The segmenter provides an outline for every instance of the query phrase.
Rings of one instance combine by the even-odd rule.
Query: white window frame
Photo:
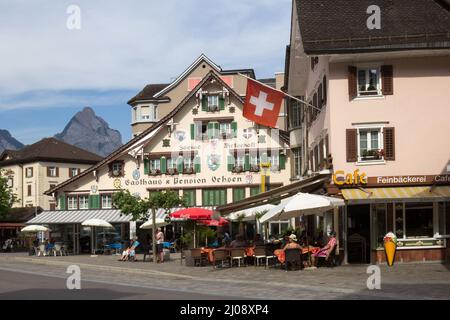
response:
[[[302,172],[301,164],[302,166],[302,151],[301,147],[297,147],[292,149],[293,153],[294,167],[294,176],[300,178],[301,174],[302,176],[301,170]],[[298,167],[298,173],[297,170],[297,165]]]
[[[220,122],[219,124],[219,128],[220,136],[224,135],[222,134],[224,133],[228,136],[232,135],[231,134],[231,123],[229,122]]]
[[[149,162],[150,168],[150,170],[161,170],[161,160],[159,159],[150,159],[150,164]]]
[[[166,161],[167,167],[167,169],[176,169],[177,167],[177,161],[174,159],[170,157],[171,158],[167,158],[167,163]]]
[[[194,159],[193,159],[190,157],[183,157],[183,169],[193,168],[194,166]]]
[[[237,155],[235,161],[235,166],[237,167],[241,166],[243,169],[245,165],[245,155],[241,154],[242,155]]]
[[[33,168],[31,167],[27,167],[26,170],[26,178],[32,178],[33,176]]]
[[[249,154],[249,158],[250,158],[249,160],[250,166],[256,166],[260,164],[260,157],[256,154]],[[255,164],[255,160],[256,158],[256,162]]]
[[[356,75],[357,81],[357,98],[364,98],[379,97],[383,97],[381,84],[382,86],[381,77],[381,69],[380,65],[359,65],[361,66],[357,66],[357,71]],[[366,83],[370,83],[370,70],[377,70],[377,92],[372,94],[361,94],[369,91],[360,91],[359,76],[359,72],[361,71],[364,70],[365,72],[365,77]]]
[[[73,178],[75,176],[78,175],[78,168],[71,168],[70,171],[71,169],[71,174]]]
[[[67,206],[68,210],[77,210],[78,208],[78,201],[77,196],[68,196],[67,199]]]
[[[49,176],[51,177],[55,177],[57,176],[57,172],[56,167],[49,167]]]
[[[102,209],[112,209],[112,195],[101,195],[102,207]]]
[[[13,188],[14,186],[14,178],[11,176],[10,175],[7,179],[7,185],[9,188]]]
[[[385,158],[369,160],[362,160],[360,146],[360,131],[370,131],[379,130],[379,145],[378,150],[384,150],[384,133],[385,123],[375,123],[373,124],[353,125],[357,130],[357,157],[358,155],[357,165],[380,164],[385,164],[386,162]],[[368,134],[368,151],[371,143],[370,133]]]
[[[85,210],[89,209],[89,196],[85,195],[82,195],[78,196],[78,205],[80,210]]]
[[[207,96],[208,108],[209,109],[214,106],[216,106],[219,110],[219,94],[212,94]]]

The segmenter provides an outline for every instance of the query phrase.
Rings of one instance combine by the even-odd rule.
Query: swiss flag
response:
[[[278,118],[281,106],[285,95],[281,92],[263,85],[258,82],[248,78],[247,85],[247,90],[246,99],[243,110],[243,116],[248,119],[262,125],[275,128]]]

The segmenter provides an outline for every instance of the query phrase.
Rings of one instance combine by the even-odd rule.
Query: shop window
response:
[[[407,239],[412,238],[432,238],[434,234],[433,233],[433,207],[432,203],[423,204],[419,203],[418,204],[412,203],[405,203],[405,234]]]
[[[373,204],[372,206],[373,220],[374,218],[373,225],[374,228],[373,233],[373,249],[383,249],[383,239],[387,232],[388,232],[387,227],[387,204]]]

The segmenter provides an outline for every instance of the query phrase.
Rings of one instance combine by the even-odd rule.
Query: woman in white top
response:
[[[157,230],[156,239],[157,249],[157,253],[159,256],[159,260],[162,264],[164,261],[164,254],[163,250],[164,238],[164,233],[163,233],[161,228],[158,228]]]

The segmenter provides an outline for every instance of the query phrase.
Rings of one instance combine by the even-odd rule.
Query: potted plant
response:
[[[150,175],[155,176],[160,174],[161,173],[159,169],[153,169],[150,171]]]
[[[250,171],[253,172],[259,172],[260,170],[260,166],[258,165],[252,165]]]
[[[192,167],[186,167],[188,168],[184,168],[184,174],[192,174],[194,171]]]
[[[233,172],[235,173],[239,173],[243,172],[243,167],[241,166],[236,166],[233,168]]]
[[[170,175],[174,175],[177,174],[177,169],[175,168],[169,168],[168,171],[169,176]]]

